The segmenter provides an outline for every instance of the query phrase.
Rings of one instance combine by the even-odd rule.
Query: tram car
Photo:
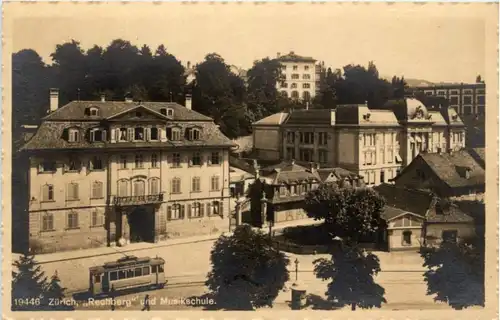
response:
[[[89,268],[90,279],[89,292],[94,296],[110,294],[112,287],[116,293],[122,290],[144,287],[157,288],[163,288],[166,283],[164,271],[165,260],[161,257],[149,258],[151,257],[138,258],[134,256],[128,256],[115,261],[106,263],[101,266],[97,266]]]

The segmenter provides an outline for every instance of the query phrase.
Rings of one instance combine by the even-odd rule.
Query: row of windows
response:
[[[447,90],[437,90],[436,93],[437,96],[446,96],[447,93]],[[454,89],[450,90],[448,92],[451,95],[460,95],[460,90]],[[472,95],[473,94],[473,90],[471,89],[464,89],[463,92],[463,94],[468,94]],[[476,89],[476,94],[485,94],[485,90],[483,89]],[[425,94],[428,95],[432,95],[434,94],[434,90],[425,90]]]
[[[159,141],[160,139],[161,129],[154,127],[149,128],[139,127],[133,128],[120,128],[115,130],[115,140],[122,142],[131,141],[135,142],[140,141]],[[107,133],[106,129],[96,128],[89,131],[89,138],[91,142],[102,142],[107,140]],[[178,127],[166,127],[166,136],[168,140],[175,141],[181,140],[182,136],[182,130]],[[68,128],[68,142],[79,142],[83,140],[82,135],[82,129],[78,128]],[[193,141],[200,140],[202,136],[201,134],[201,130],[197,128],[189,128],[185,130],[184,138]]]
[[[67,172],[80,171],[82,168],[82,163],[78,157],[72,156],[64,165],[64,171]],[[38,168],[39,173],[48,172],[52,173],[56,171],[57,166],[55,161],[43,160],[45,161],[40,162]],[[99,156],[95,156],[89,161],[88,168],[91,170],[104,170],[103,160]],[[212,152],[206,159],[208,165],[220,165],[222,161],[221,154],[218,152]],[[203,163],[203,158],[199,152],[194,152],[189,159],[189,166],[201,166]],[[171,163],[171,167],[180,167],[182,162],[180,153],[172,153],[169,162]],[[139,169],[144,168],[144,154],[136,154],[134,157],[134,168]],[[125,155],[119,155],[119,169],[127,169],[129,166],[129,156]],[[160,159],[158,154],[154,153],[150,155],[150,168],[159,168]]]
[[[54,214],[50,212],[47,212],[42,215],[41,228],[41,232],[53,231],[55,230],[54,223]],[[70,211],[66,214],[66,218],[65,229],[76,229],[80,227],[79,216],[78,212],[74,211]],[[90,226],[93,227],[99,227],[105,225],[105,217],[103,212],[96,209],[91,212]]]
[[[300,79],[300,75],[295,73],[291,75],[291,79],[296,80]],[[310,80],[311,79],[311,75],[309,74],[303,74],[302,77],[302,79],[306,80]],[[283,76],[286,80],[286,75],[284,75]]]
[[[180,220],[184,219],[186,214],[186,210],[189,218],[199,218],[205,216],[205,215],[210,216],[223,215],[223,202],[219,201],[211,201],[206,203],[198,202],[188,204],[186,209],[186,205],[182,204],[175,204],[167,206],[167,220]]]
[[[294,71],[298,70],[298,65],[293,65],[292,68]],[[307,71],[310,69],[310,66],[304,66],[304,70]],[[285,70],[286,70],[287,66],[286,65],[282,65],[282,69]]]
[[[311,84],[309,83],[303,83],[302,86],[302,88],[306,89],[310,89],[311,88]],[[281,88],[288,88],[288,83],[283,81],[282,83],[281,81]],[[297,83],[291,83],[291,86],[290,86],[292,89],[297,88]]]
[[[305,100],[309,100],[311,99],[311,95],[310,92],[306,91],[305,90],[302,94],[302,98]],[[292,91],[291,94],[291,98],[295,99],[299,99],[299,92],[297,91]],[[281,95],[284,97],[288,97],[288,93],[285,91],[281,91]]]
[[[73,182],[68,184],[67,183],[66,201],[74,201],[79,200],[79,183]],[[94,181],[92,184],[90,199],[102,199],[104,196],[103,183],[99,181]],[[42,186],[42,201],[55,201],[54,185],[50,184],[45,184],[47,185]]]
[[[312,149],[300,149],[299,156],[299,160],[302,161],[314,161],[313,159],[314,153]],[[318,162],[324,164],[328,163],[328,152],[325,150],[318,150]],[[296,159],[295,148],[291,147],[287,147],[289,148],[286,148],[286,157],[288,160],[292,160]]]
[[[315,137],[314,132],[300,132],[299,135],[299,139],[300,143],[309,144],[314,144],[314,139]],[[318,134],[317,132],[318,141],[318,145],[327,145],[328,135],[326,132],[319,132]],[[286,135],[286,139],[287,143],[295,143],[295,132],[287,132]]]
[[[311,190],[313,190],[317,188],[318,184],[304,183],[305,184],[287,185],[283,185],[279,187],[279,193],[278,193],[280,197],[289,196],[303,195],[310,191]]]

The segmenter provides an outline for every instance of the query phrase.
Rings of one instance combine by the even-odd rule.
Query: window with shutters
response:
[[[56,162],[54,161],[42,160],[44,161],[41,161],[38,167],[38,172],[41,173],[51,173],[56,172]]]
[[[96,209],[92,211],[91,220],[91,225],[92,227],[96,227],[103,226],[104,224],[104,215],[100,210]]]
[[[133,181],[133,196],[145,196],[145,181],[143,180],[137,179]]]
[[[42,187],[42,201],[54,201],[54,186],[52,185],[47,184]]]
[[[68,201],[72,201],[79,200],[79,185],[76,183],[70,183],[68,184],[67,195],[67,199]]]
[[[195,218],[202,217],[203,215],[203,207],[200,202],[196,202],[191,205],[191,211],[190,216],[191,218]]]
[[[191,191],[194,192],[200,192],[201,190],[201,178],[199,177],[195,177],[193,178],[192,179],[192,186]]]
[[[144,165],[143,160],[143,155],[141,154],[136,154],[135,157],[135,168],[138,169],[142,169]]]
[[[167,207],[167,220],[173,220],[184,219],[184,205],[177,204],[173,204],[173,205]]]
[[[54,219],[53,214],[49,212],[45,212],[42,216],[42,220],[41,231],[53,231],[54,229]]]
[[[194,141],[196,140],[200,140],[200,130],[198,129],[189,129],[188,134],[189,141],[190,140]]]
[[[213,165],[219,165],[221,164],[220,153],[218,152],[213,152],[211,153],[210,164]]]
[[[119,168],[122,169],[126,169],[127,167],[127,156],[125,155],[120,155]]]
[[[158,178],[152,178],[150,179],[149,194],[151,195],[155,195],[160,194],[160,179]]]
[[[158,155],[159,154],[153,153],[151,156],[151,167],[154,168],[159,168]]]
[[[211,191],[219,191],[220,189],[219,180],[220,180],[219,176],[215,176],[211,177]]]
[[[150,140],[155,141],[159,139],[159,132],[158,128],[154,127],[150,128]]]
[[[99,181],[94,181],[92,187],[92,198],[95,199],[99,199],[103,198],[103,183]]]
[[[90,171],[103,170],[103,162],[101,158],[97,156],[94,156],[91,160],[89,164]]]
[[[172,160],[171,167],[177,167],[175,168],[181,167],[181,157],[180,153],[173,153],[172,156]]]
[[[201,166],[202,161],[201,158],[201,154],[198,152],[194,152],[191,157],[190,164],[192,166]]]
[[[217,201],[213,201],[210,203],[208,203],[208,209],[209,207],[208,214],[211,215],[221,215],[222,209],[221,211],[222,203],[223,202]]]
[[[171,181],[171,193],[174,194],[180,194],[181,192],[181,179],[179,178],[173,178]]]
[[[125,141],[129,140],[127,138],[127,128],[120,128],[119,131],[119,139],[117,140],[121,141]]]
[[[75,211],[69,211],[67,215],[67,226],[66,224],[67,229],[75,229],[79,228],[78,213]]]
[[[117,191],[118,197],[124,197],[128,196],[128,180],[124,179],[122,179],[118,181],[118,193]]]
[[[166,131],[167,139],[173,141],[177,141],[181,140],[181,132],[180,128],[167,128]]]

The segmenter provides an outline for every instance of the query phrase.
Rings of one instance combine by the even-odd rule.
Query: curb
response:
[[[195,240],[183,242],[169,244],[157,245],[146,247],[134,249],[130,249],[120,250],[120,252],[112,252],[96,254],[86,255],[79,256],[75,257],[59,259],[43,261],[42,262],[38,262],[34,265],[40,265],[52,263],[69,261],[74,260],[104,256],[121,253],[125,253],[130,252],[142,250],[148,250],[157,248],[161,248],[174,246],[178,245],[191,244],[209,241],[212,241],[218,239],[220,235],[209,238],[200,240]]]

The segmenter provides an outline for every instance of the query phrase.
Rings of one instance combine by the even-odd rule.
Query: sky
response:
[[[50,53],[54,51],[56,45],[72,39],[78,40],[85,50],[96,44],[104,47],[117,38],[128,40],[139,47],[147,43],[153,50],[161,43],[184,64],[188,61],[195,63],[202,61],[207,53],[216,52],[224,58],[226,62],[247,69],[256,60],[293,51],[297,54],[312,57],[332,68],[339,68],[350,63],[365,65],[374,60],[381,76],[403,75],[407,78],[422,79],[434,82],[474,82],[477,75],[485,73],[485,13],[484,6],[476,10],[460,5],[420,4],[311,4],[184,4],[180,3],[146,4],[73,4],[64,9],[53,4],[25,10],[24,16],[16,18],[13,24],[13,36],[12,47],[14,52],[24,49],[32,49],[38,52],[46,63],[51,63]]]

